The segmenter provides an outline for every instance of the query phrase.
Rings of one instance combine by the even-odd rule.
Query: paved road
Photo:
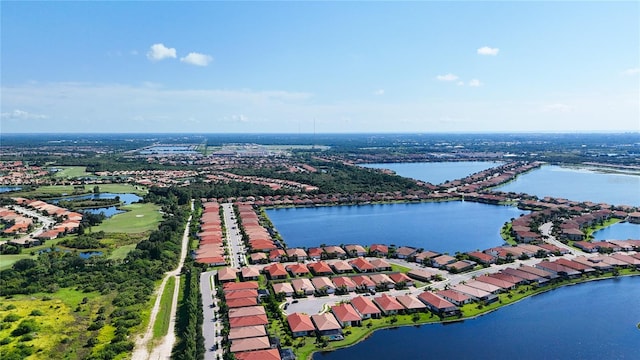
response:
[[[551,231],[553,224],[552,222],[547,222],[539,227],[539,231],[540,230],[542,235],[547,237],[544,241],[556,246],[567,250],[571,254],[576,254],[576,250],[573,248],[557,240],[551,233]]]
[[[203,272],[200,277],[200,284],[202,300],[203,323],[202,330],[205,341],[205,360],[217,360],[218,356],[223,356],[223,350],[221,345],[223,338],[217,335],[222,331],[222,325],[221,321],[216,321],[215,314],[219,312],[218,303],[217,299],[215,297],[215,288],[213,284],[217,271],[210,271],[208,272]]]
[[[22,243],[30,240],[34,237],[39,235],[46,230],[50,229],[55,223],[55,220],[51,217],[43,215],[34,210],[15,205],[14,204],[13,210],[17,213],[30,216],[37,219],[37,223],[34,223],[34,229],[29,234],[25,235],[15,241]]]
[[[232,267],[239,268],[245,265],[245,257],[246,251],[238,227],[237,220],[235,216],[232,203],[222,203],[223,214],[223,218],[226,230],[227,248],[229,252],[229,265]]]

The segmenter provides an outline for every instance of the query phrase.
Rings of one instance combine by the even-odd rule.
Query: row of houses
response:
[[[32,238],[27,238],[11,240],[10,243],[22,246],[40,245],[43,241],[54,239],[63,234],[73,233],[77,232],[83,217],[81,213],[71,211],[67,209],[51,204],[42,201],[22,198],[13,198],[17,205],[32,209],[46,216],[52,217],[57,221],[52,227],[45,230]],[[13,225],[3,231],[7,234],[26,234],[31,228],[33,224],[33,220],[6,208],[0,208],[0,217],[4,221],[11,222]]]
[[[198,234],[199,242],[199,246],[194,255],[197,262],[207,264],[211,266],[220,266],[228,264],[225,257],[222,227],[222,222],[220,216],[220,205],[216,202],[205,202],[203,205],[203,213],[200,222],[200,231]]]
[[[269,232],[260,224],[259,219],[251,204],[243,203],[236,203],[239,219],[238,219],[247,238],[245,240],[247,247],[253,252],[263,253],[278,249]]]
[[[30,218],[22,215],[8,208],[0,207],[0,221],[5,224],[10,225],[10,226],[3,230],[3,234],[21,234],[27,233],[33,224],[33,220]]]
[[[572,244],[578,248],[587,253],[604,252],[634,251],[640,251],[640,240],[634,240],[631,239],[627,240],[607,240],[590,242],[584,241],[577,241]]]

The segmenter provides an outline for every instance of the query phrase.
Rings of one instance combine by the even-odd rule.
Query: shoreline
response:
[[[584,279],[584,281],[571,282],[550,287],[513,301],[485,311],[476,315],[454,319],[426,322],[417,322],[413,324],[399,325],[392,325],[380,327],[364,334],[364,336],[353,343],[346,345],[336,347],[329,350],[322,350],[320,349],[312,351],[304,360],[313,360],[314,355],[319,352],[330,352],[350,347],[355,345],[369,338],[376,331],[381,330],[411,326],[430,325],[440,324],[444,325],[471,320],[490,314],[503,308],[509,306],[516,304],[526,299],[539,295],[544,294],[557,289],[561,289],[566,287],[590,283],[591,282],[615,279],[625,277],[635,277],[640,276],[640,272],[635,274],[613,275],[606,276],[588,279]]]

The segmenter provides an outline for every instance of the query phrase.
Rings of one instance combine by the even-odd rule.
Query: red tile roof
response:
[[[314,326],[309,315],[300,313],[294,313],[287,316],[287,321],[292,332],[296,332],[311,331],[315,330]]]
[[[348,322],[361,320],[360,316],[352,305],[347,303],[343,303],[343,304],[332,306],[332,311],[338,320],[343,323]]]

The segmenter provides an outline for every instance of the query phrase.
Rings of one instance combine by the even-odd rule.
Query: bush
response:
[[[38,326],[34,320],[32,319],[25,319],[19,324],[17,328],[13,330],[11,334],[14,336],[19,336],[27,334],[38,330]]]
[[[30,314],[32,316],[41,316],[45,314],[42,311],[38,309],[34,309]]]
[[[3,318],[3,322],[14,322],[20,320],[21,318],[18,314],[12,313],[7,315],[6,315],[4,319]]]

